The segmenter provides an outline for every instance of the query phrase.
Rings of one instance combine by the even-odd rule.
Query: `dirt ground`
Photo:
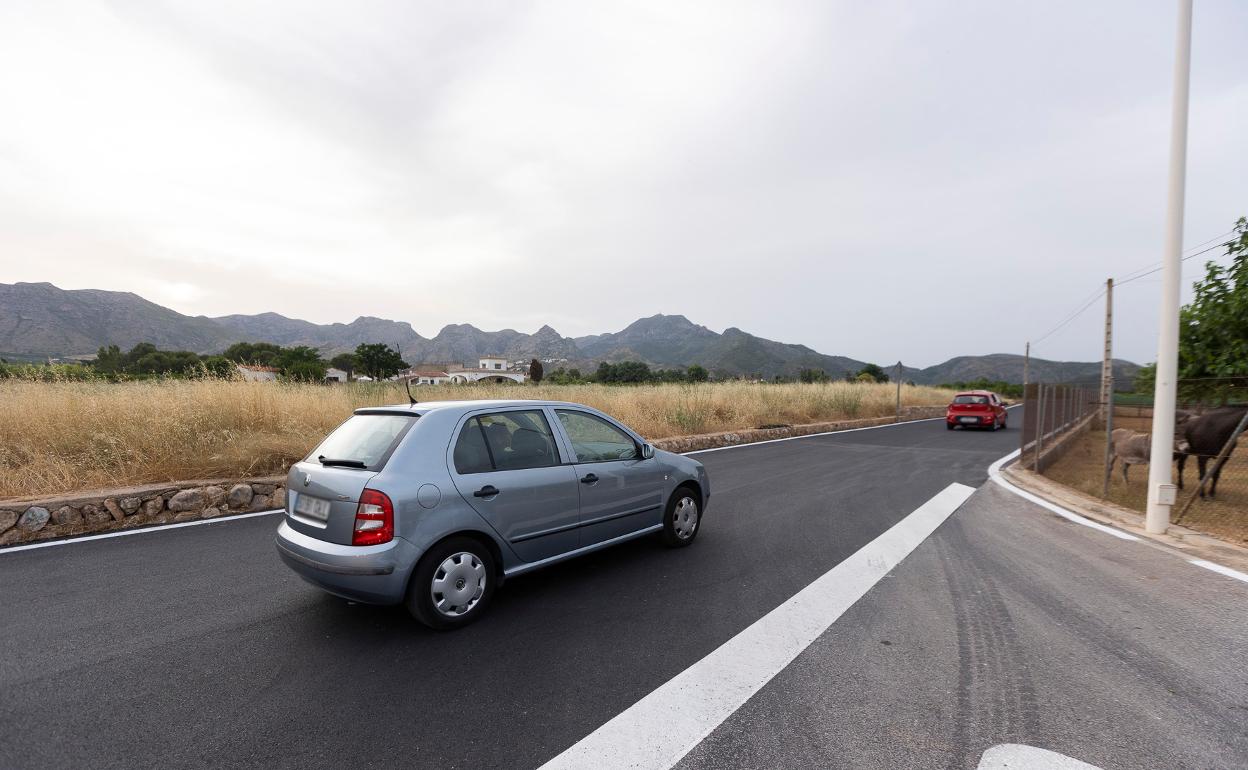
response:
[[[1184,475],[1186,489],[1179,491],[1179,503],[1175,508],[1176,523],[1241,545],[1248,544],[1248,445],[1243,441],[1222,470],[1215,500],[1196,499],[1181,520],[1176,513],[1194,492],[1198,480],[1196,458],[1188,458]],[[1046,477],[1098,498],[1103,494],[1105,435],[1104,431],[1090,431],[1078,439],[1065,454],[1046,471]],[[1129,483],[1124,483],[1120,464],[1114,468],[1108,500],[1141,513],[1145,511],[1148,469],[1145,465],[1131,466],[1129,473]],[[1115,426],[1141,431],[1150,430],[1150,419],[1116,416]]]

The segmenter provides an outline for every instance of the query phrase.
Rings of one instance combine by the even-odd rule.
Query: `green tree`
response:
[[[345,372],[349,379],[353,373],[356,365],[353,353],[341,353],[333,357],[330,361],[330,365]]]
[[[606,362],[601,362],[594,376],[595,381],[607,384],[632,384],[650,381],[654,379],[654,374],[646,363],[634,361],[626,361],[613,364]]]
[[[234,362],[221,355],[206,356],[200,361],[204,372],[207,376],[224,379],[233,378],[237,373]]]
[[[800,382],[809,384],[827,382],[829,378],[826,372],[821,369],[808,368],[800,370],[798,378]]]
[[[249,343],[244,341],[230,346],[224,351],[223,356],[228,359],[237,363],[270,366],[277,366],[276,360],[282,352],[282,348],[276,344],[264,342]]]
[[[1211,398],[1225,401],[1233,388],[1248,385],[1248,219],[1241,217],[1236,223],[1233,237],[1227,244],[1226,257],[1230,258],[1230,264],[1220,265],[1213,261],[1206,262],[1206,276],[1194,284],[1194,300],[1180,310],[1179,379],[1192,381],[1179,384],[1184,397]]]
[[[124,357],[117,345],[110,345],[106,347],[102,346],[98,348],[96,360],[94,365],[97,372],[104,374],[115,374],[121,372],[124,365]]]
[[[301,382],[324,382],[327,367],[324,361],[318,360],[314,361],[304,360],[297,360],[283,367],[282,371],[283,377],[289,380]]]
[[[395,375],[402,369],[408,366],[402,359],[398,352],[383,343],[361,344],[356,348],[354,355],[358,369],[365,374],[375,380],[385,379]]]
[[[543,365],[538,359],[533,358],[529,365],[528,377],[534,384],[538,384],[542,381],[544,374]]]
[[[691,382],[705,382],[709,380],[709,372],[705,367],[696,364],[689,366],[686,373],[687,379]]]
[[[879,366],[875,364],[868,363],[855,374],[855,380],[862,382],[871,382],[886,383],[890,381],[888,374]]]
[[[122,370],[131,373],[141,373],[137,363],[145,357],[159,352],[156,346],[151,343],[143,342],[135,345],[122,357]]]

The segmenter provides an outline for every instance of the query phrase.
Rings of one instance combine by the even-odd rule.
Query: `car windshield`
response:
[[[360,467],[377,471],[393,449],[407,428],[417,419],[417,415],[362,414],[353,416],[337,428],[308,456],[307,461],[346,467]]]
[[[963,394],[955,397],[953,404],[989,404],[989,399],[986,395]]]

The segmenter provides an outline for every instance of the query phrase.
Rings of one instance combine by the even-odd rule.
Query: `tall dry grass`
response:
[[[396,384],[360,384],[331,386],[203,380],[155,381],[114,384],[95,382],[36,382],[3,380],[0,391],[0,497],[46,495],[133,484],[281,473],[357,407],[407,402],[402,387]],[[445,399],[529,398],[571,401],[590,405],[617,417],[650,439],[778,424],[793,424],[891,415],[895,406],[895,385],[854,383],[796,384],[715,383],[614,387],[598,385],[542,386],[490,385],[420,387],[421,401]],[[950,393],[939,389],[903,386],[902,405],[947,404]]]

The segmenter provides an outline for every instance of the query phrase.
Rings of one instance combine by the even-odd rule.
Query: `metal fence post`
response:
[[[1111,481],[1113,453],[1112,436],[1115,410],[1111,387],[1109,404],[1105,411],[1105,438],[1104,471],[1102,498],[1108,500]]]
[[[1044,383],[1038,383],[1037,392],[1037,401],[1038,405],[1037,418],[1037,430],[1035,442],[1035,451],[1034,470],[1040,474],[1040,463],[1044,433],[1045,403]]]

